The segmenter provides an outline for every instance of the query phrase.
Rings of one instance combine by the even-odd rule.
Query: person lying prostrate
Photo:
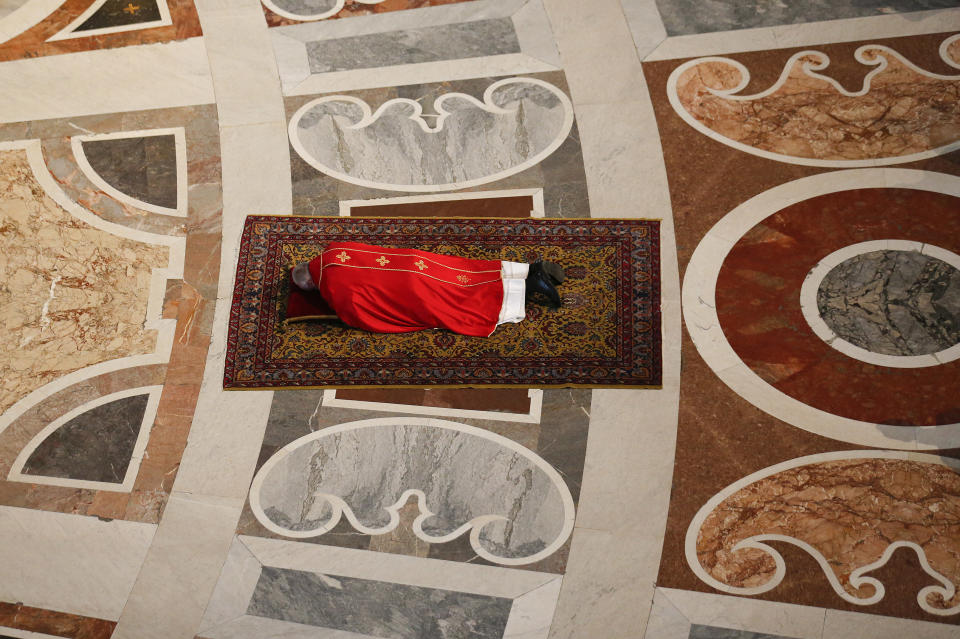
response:
[[[296,265],[291,272],[292,283],[304,291],[317,290],[342,322],[352,327],[378,333],[398,333],[440,328],[464,335],[483,337],[490,336],[500,324],[521,322],[524,318],[528,293],[535,301],[541,297],[547,305],[558,309],[562,302],[554,285],[564,281],[564,271],[559,265],[539,260],[531,264],[507,261],[481,260],[439,254],[413,249],[389,248],[351,242],[330,243],[315,259]]]

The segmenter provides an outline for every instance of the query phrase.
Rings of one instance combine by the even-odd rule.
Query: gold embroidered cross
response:
[[[336,258],[340,260],[343,263],[351,259],[351,258],[345,251],[341,251],[341,253],[337,255],[336,254]]]
[[[421,259],[413,264],[417,266],[420,271],[421,271],[428,268],[428,265]]]
[[[391,262],[384,256],[380,256],[376,261],[382,267]]]
[[[139,5],[135,5],[131,3],[127,3],[129,4],[123,8],[123,11],[131,15],[133,15],[139,11],[141,7]]]
[[[462,275],[458,275],[456,279],[462,283],[467,284],[470,280],[469,276],[464,275],[460,274]]]

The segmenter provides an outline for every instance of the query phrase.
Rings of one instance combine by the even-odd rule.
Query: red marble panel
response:
[[[870,240],[899,239],[927,243],[960,253],[960,198],[924,191],[904,189],[860,189],[816,197],[783,209],[749,231],[731,250],[719,274],[717,286],[717,310],[723,330],[735,351],[754,372],[778,389],[796,399],[833,414],[874,423],[912,425],[933,425],[960,422],[960,397],[951,391],[960,379],[960,361],[924,368],[893,368],[869,364],[848,357],[817,337],[801,314],[800,289],[807,274],[825,256],[845,246]]]
[[[35,608],[16,603],[0,603],[0,626],[76,639],[110,639],[117,622],[49,610]]]

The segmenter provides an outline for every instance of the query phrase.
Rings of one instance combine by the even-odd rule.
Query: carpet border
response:
[[[250,213],[243,218],[241,238],[246,235],[246,228],[251,217],[262,218],[320,220],[351,222],[361,222],[367,219],[371,222],[415,220],[419,221],[446,220],[468,223],[472,221],[501,222],[508,224],[526,221],[586,222],[595,221],[628,222],[649,222],[655,224],[658,239],[655,248],[658,277],[656,287],[659,299],[655,307],[658,317],[659,338],[660,384],[556,384],[542,385],[520,384],[484,384],[480,383],[450,384],[341,384],[298,386],[221,386],[222,391],[262,391],[309,390],[392,389],[496,389],[599,389],[662,390],[664,386],[662,378],[663,336],[663,326],[662,267],[660,263],[663,245],[662,225],[665,218],[641,217],[593,217],[519,218],[490,216],[466,217],[444,216],[381,216],[307,215],[291,213]],[[240,263],[233,270],[233,279],[230,298],[233,299],[236,293]],[[227,369],[224,361],[224,374]]]

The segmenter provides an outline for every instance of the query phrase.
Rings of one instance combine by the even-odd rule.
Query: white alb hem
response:
[[[526,279],[529,269],[529,264],[503,261],[501,262],[504,292],[503,300],[497,325],[508,323],[520,323],[525,317],[525,299]]]

